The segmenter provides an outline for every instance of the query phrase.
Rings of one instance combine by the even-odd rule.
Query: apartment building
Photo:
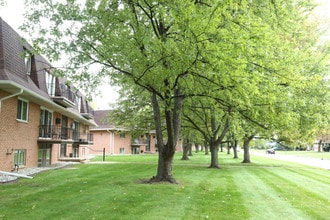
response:
[[[93,119],[92,110],[82,94],[75,88],[71,85],[66,84],[66,80],[55,76],[53,67],[44,57],[32,53],[32,48],[28,44],[23,42],[18,34],[4,21],[0,17],[0,170],[5,171],[11,171],[18,168],[28,167],[49,166],[63,160],[84,160],[88,155],[90,147],[93,143],[93,136],[89,131],[90,126],[96,125]]]
[[[156,153],[157,149],[155,133],[151,132],[143,134],[137,137],[132,137],[129,130],[125,129],[126,128],[115,127],[112,122],[108,120],[107,116],[112,111],[108,110],[95,110],[94,113],[94,118],[97,126],[91,128],[90,130],[94,137],[94,145],[90,150],[90,154],[98,155],[103,154],[103,150],[106,155],[131,154],[152,153]]]

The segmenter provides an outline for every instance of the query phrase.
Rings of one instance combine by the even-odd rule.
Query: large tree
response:
[[[74,76],[79,79],[84,78],[87,84],[98,82],[102,76],[108,76],[120,83],[137,85],[149,92],[153,111],[159,155],[157,174],[151,181],[166,181],[175,182],[172,173],[172,162],[178,140],[181,122],[180,115],[184,97],[195,92],[192,82],[199,78],[203,81],[202,67],[208,66],[205,60],[211,60],[203,57],[210,56],[206,49],[206,42],[210,48],[210,33],[215,31],[219,25],[223,9],[217,4],[210,4],[200,1],[141,1],[137,0],[117,1],[95,0],[77,1],[36,1],[26,1],[31,8],[26,10],[29,23],[25,26],[25,30],[33,32],[37,30],[40,35],[35,41],[36,45],[43,45],[43,51],[47,56],[56,60],[63,56],[63,52],[67,52],[72,70],[76,70],[83,65],[83,71]],[[90,64],[98,64],[97,74],[91,73]]]
[[[185,98],[207,96],[226,106],[234,106],[235,111],[243,113],[253,106],[254,102],[250,103],[250,98],[268,90],[273,85],[286,84],[292,81],[299,82],[299,76],[307,72],[300,63],[306,62],[307,56],[301,56],[310,45],[299,45],[301,37],[307,35],[301,27],[305,20],[304,13],[309,7],[309,0],[262,0],[252,1],[246,0],[238,1],[226,0],[222,1],[208,0],[156,0],[88,0],[82,1],[64,0],[28,0],[26,11],[26,23],[23,28],[33,36],[38,35],[34,40],[36,49],[42,48],[42,53],[53,60],[68,59],[67,67],[63,73],[68,77],[82,81],[91,90],[102,81],[102,77],[109,77],[119,84],[139,86],[148,94],[152,107],[159,153],[157,174],[150,180],[175,182],[172,173],[172,163],[180,131],[182,109]],[[276,104],[270,95],[269,105],[271,111]]]

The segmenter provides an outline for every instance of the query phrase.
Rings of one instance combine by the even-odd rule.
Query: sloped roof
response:
[[[115,130],[115,125],[113,123],[109,122],[108,117],[107,117],[111,111],[112,110],[95,110],[94,113],[94,121],[95,121],[97,125],[96,127],[93,127],[89,130]]]
[[[71,107],[66,108],[54,102],[47,92],[46,83],[44,75],[38,73],[43,73],[43,70],[51,67],[51,65],[45,58],[40,55],[34,54],[32,58],[34,61],[31,67],[31,74],[26,74],[24,62],[20,54],[24,48],[30,48],[30,45],[25,42],[21,41],[21,37],[0,17],[0,86],[1,90],[11,93],[16,93],[21,90],[20,97],[25,98],[35,103],[53,110],[70,117],[78,121],[91,125],[95,125],[94,120],[84,118],[80,112],[79,113],[78,107],[73,108]]]

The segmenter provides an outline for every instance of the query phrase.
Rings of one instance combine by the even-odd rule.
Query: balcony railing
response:
[[[145,139],[136,139],[132,140],[132,143],[130,144],[135,145],[146,145],[147,144],[147,140]]]
[[[52,96],[53,101],[65,107],[74,107],[75,105],[76,94],[68,87],[66,85],[62,84],[59,86],[61,87],[56,89],[55,94],[56,95]]]
[[[61,96],[62,96],[66,98],[70,101],[74,103],[76,98],[76,94],[69,88],[66,85],[62,84],[60,86],[62,93],[58,95]]]
[[[57,125],[40,125],[39,128],[39,138],[43,138],[57,141],[62,140],[72,140],[73,142],[82,143],[88,143],[93,142],[93,134],[86,132],[78,132],[71,128],[59,126]]]
[[[84,143],[88,143],[93,142],[93,134],[85,132],[75,132],[74,130],[73,135],[74,139],[73,137],[74,142]]]

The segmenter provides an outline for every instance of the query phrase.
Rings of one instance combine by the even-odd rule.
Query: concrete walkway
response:
[[[299,156],[292,155],[274,154],[266,154],[265,152],[259,151],[261,152],[255,151],[250,151],[250,154],[253,155],[259,156],[276,159],[277,160],[287,161],[311,166],[325,169],[330,170],[330,160],[326,159],[311,158]]]

